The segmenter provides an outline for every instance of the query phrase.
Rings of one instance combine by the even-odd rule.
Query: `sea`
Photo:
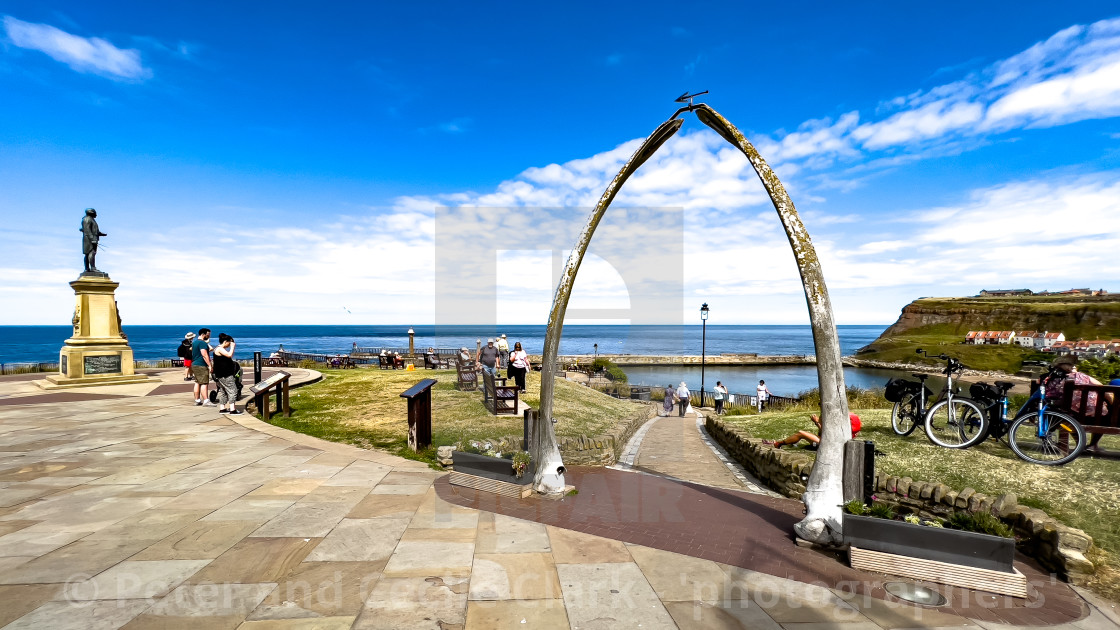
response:
[[[811,329],[808,325],[711,325],[705,326],[581,325],[565,325],[559,352],[566,355],[620,354],[649,355],[700,355],[702,348],[710,355],[748,353],[786,356],[815,355]],[[354,346],[407,348],[409,325],[287,326],[211,325],[215,339],[220,331],[231,335],[238,341],[237,353],[247,357],[257,350],[267,356],[280,349],[317,354],[349,353]],[[816,386],[815,366],[776,365],[705,367],[704,384],[709,391],[719,379],[734,393],[753,392],[759,380],[765,380],[772,394],[793,395]],[[505,333],[511,346],[519,340],[529,354],[539,354],[543,346],[545,325],[521,325],[517,326],[414,326],[416,349],[468,347],[473,353],[477,343]],[[57,361],[59,348],[73,330],[67,326],[0,326],[0,363],[39,362]],[[174,357],[182,337],[197,326],[124,326],[136,360],[145,360]],[[652,385],[676,384],[684,380],[695,390],[701,385],[701,367],[683,366],[624,367],[631,382]],[[887,327],[882,325],[838,325],[842,355],[849,355],[876,339]],[[847,384],[865,387],[881,387],[895,371],[847,367],[845,372]]]

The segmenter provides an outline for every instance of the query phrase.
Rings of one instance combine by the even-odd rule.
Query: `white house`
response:
[[[1014,343],[1023,347],[1034,347],[1034,338],[1037,332],[1033,331],[1024,331],[1017,333],[1014,339]]]

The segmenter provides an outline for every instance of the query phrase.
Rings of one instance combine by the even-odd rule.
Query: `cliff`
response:
[[[1013,330],[1017,332],[1027,330],[1061,332],[1070,340],[1120,337],[1120,296],[1075,297],[1061,296],[998,298],[992,297],[944,298],[921,298],[904,307],[897,321],[883,332],[878,341],[921,329],[946,334],[957,334],[962,338],[970,330]]]

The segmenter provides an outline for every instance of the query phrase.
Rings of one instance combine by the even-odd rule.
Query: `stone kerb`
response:
[[[1086,556],[1092,545],[1093,539],[1083,531],[1063,524],[1040,509],[1019,505],[1015,493],[1007,493],[991,496],[980,493],[971,488],[956,490],[944,484],[914,480],[910,478],[878,474],[875,483],[877,501],[894,505],[899,513],[933,517],[947,518],[958,512],[989,512],[997,516],[1015,530],[1017,550],[1036,559],[1045,567],[1070,583],[1084,584],[1096,569]],[[762,440],[748,437],[717,418],[707,417],[706,427],[710,435],[725,448],[732,457],[770,488],[791,498],[800,499],[805,490],[804,482],[813,468],[812,460],[803,454],[779,450],[762,444]]]

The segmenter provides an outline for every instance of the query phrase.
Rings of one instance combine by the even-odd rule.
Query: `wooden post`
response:
[[[290,400],[289,392],[290,390],[289,380],[284,378],[282,387],[283,391],[283,404],[282,408],[284,417],[291,417]]]
[[[873,442],[861,440],[849,440],[844,445],[843,474],[843,502],[857,501],[867,503],[874,488],[868,489],[866,481],[869,473],[873,480],[874,474],[874,449]]]
[[[403,398],[406,398],[408,406],[408,446],[415,452],[431,445],[432,441],[431,412],[431,387],[438,382],[434,379],[425,379],[399,395]]]

